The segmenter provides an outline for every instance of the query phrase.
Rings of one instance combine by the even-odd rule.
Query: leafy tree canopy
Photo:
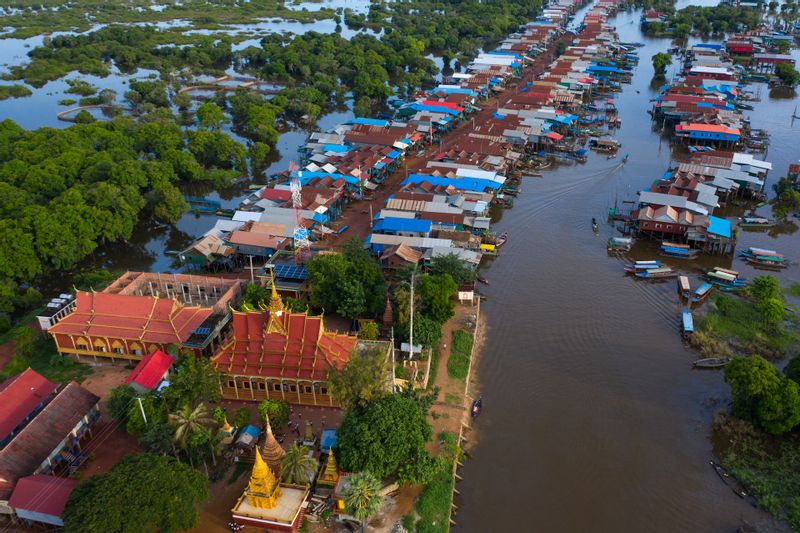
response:
[[[362,348],[358,346],[352,352],[348,361],[341,370],[331,369],[328,377],[333,395],[344,409],[351,409],[357,407],[363,407],[387,394],[387,359],[385,350],[380,346]]]
[[[196,525],[198,517],[197,506],[205,502],[208,496],[208,483],[205,476],[169,456],[146,454],[126,456],[107,473],[90,477],[80,483],[70,496],[64,513],[65,531],[85,533],[106,533],[110,531],[129,533],[158,530],[164,533],[189,529]]]

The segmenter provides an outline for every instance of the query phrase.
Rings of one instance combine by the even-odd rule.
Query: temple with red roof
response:
[[[268,308],[233,313],[233,336],[212,360],[217,371],[224,375],[221,385],[223,397],[227,399],[247,400],[282,399],[295,404],[327,406],[338,406],[337,400],[332,396],[328,383],[328,372],[333,368],[340,369],[346,364],[354,350],[362,344],[355,336],[325,330],[323,317],[286,310],[273,284],[271,297]],[[389,343],[373,343],[381,349],[389,353]]]
[[[102,292],[77,291],[74,311],[49,328],[48,333],[52,335],[60,353],[70,355],[130,360],[140,360],[144,354],[167,350],[170,344],[191,350],[197,355],[209,356],[218,350],[223,332],[230,320],[229,306],[241,292],[240,281],[206,276],[127,272]]]

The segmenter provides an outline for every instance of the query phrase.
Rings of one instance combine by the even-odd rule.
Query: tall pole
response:
[[[392,393],[396,392],[395,391],[396,376],[395,361],[395,343],[393,331],[393,325],[390,331],[391,331],[390,335],[391,341],[391,363],[392,389]]]
[[[252,261],[253,257],[252,255],[249,255],[250,272],[251,276],[251,283],[254,283],[254,274],[253,265]]]
[[[145,424],[147,424],[147,420],[145,412],[143,408],[141,397],[136,396],[138,397],[137,398],[140,408],[143,418]]]
[[[416,263],[412,272],[411,281],[411,290],[410,313],[410,321],[409,344],[410,344],[409,351],[409,360],[412,358],[414,350],[413,337],[414,311],[414,297],[415,275],[417,266]]]

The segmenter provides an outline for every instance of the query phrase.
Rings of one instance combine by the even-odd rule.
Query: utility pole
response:
[[[136,396],[138,397],[137,398],[140,408],[143,418],[145,424],[147,424],[147,420],[145,412],[143,408],[141,397]]]
[[[409,360],[412,358],[414,350],[413,337],[414,313],[414,295],[415,277],[417,266],[416,263],[412,272],[411,281],[411,289],[410,312],[410,321],[409,344],[410,344],[409,351]]]
[[[393,330],[393,325],[390,330],[391,348],[391,365],[392,387],[392,392],[395,392],[396,375],[395,362],[395,342]]]
[[[252,255],[249,255],[250,272],[251,276],[251,283],[254,283],[254,274],[253,265],[252,261],[253,257]]]

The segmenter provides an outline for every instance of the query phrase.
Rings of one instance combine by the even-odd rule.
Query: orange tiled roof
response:
[[[284,312],[278,319],[286,333],[266,332],[270,311],[233,312],[233,340],[227,344],[213,360],[216,369],[229,374],[279,378],[283,377],[313,380],[326,380],[330,367],[341,368],[347,361],[358,339],[349,335],[325,331],[322,316],[310,316],[304,313]]]
[[[145,342],[181,344],[187,340],[195,329],[214,311],[210,308],[182,306],[172,299],[146,296],[116,294],[101,292],[88,292],[78,291],[76,295],[76,307],[74,311],[48,330],[52,334],[63,334],[132,339],[137,339]]]

